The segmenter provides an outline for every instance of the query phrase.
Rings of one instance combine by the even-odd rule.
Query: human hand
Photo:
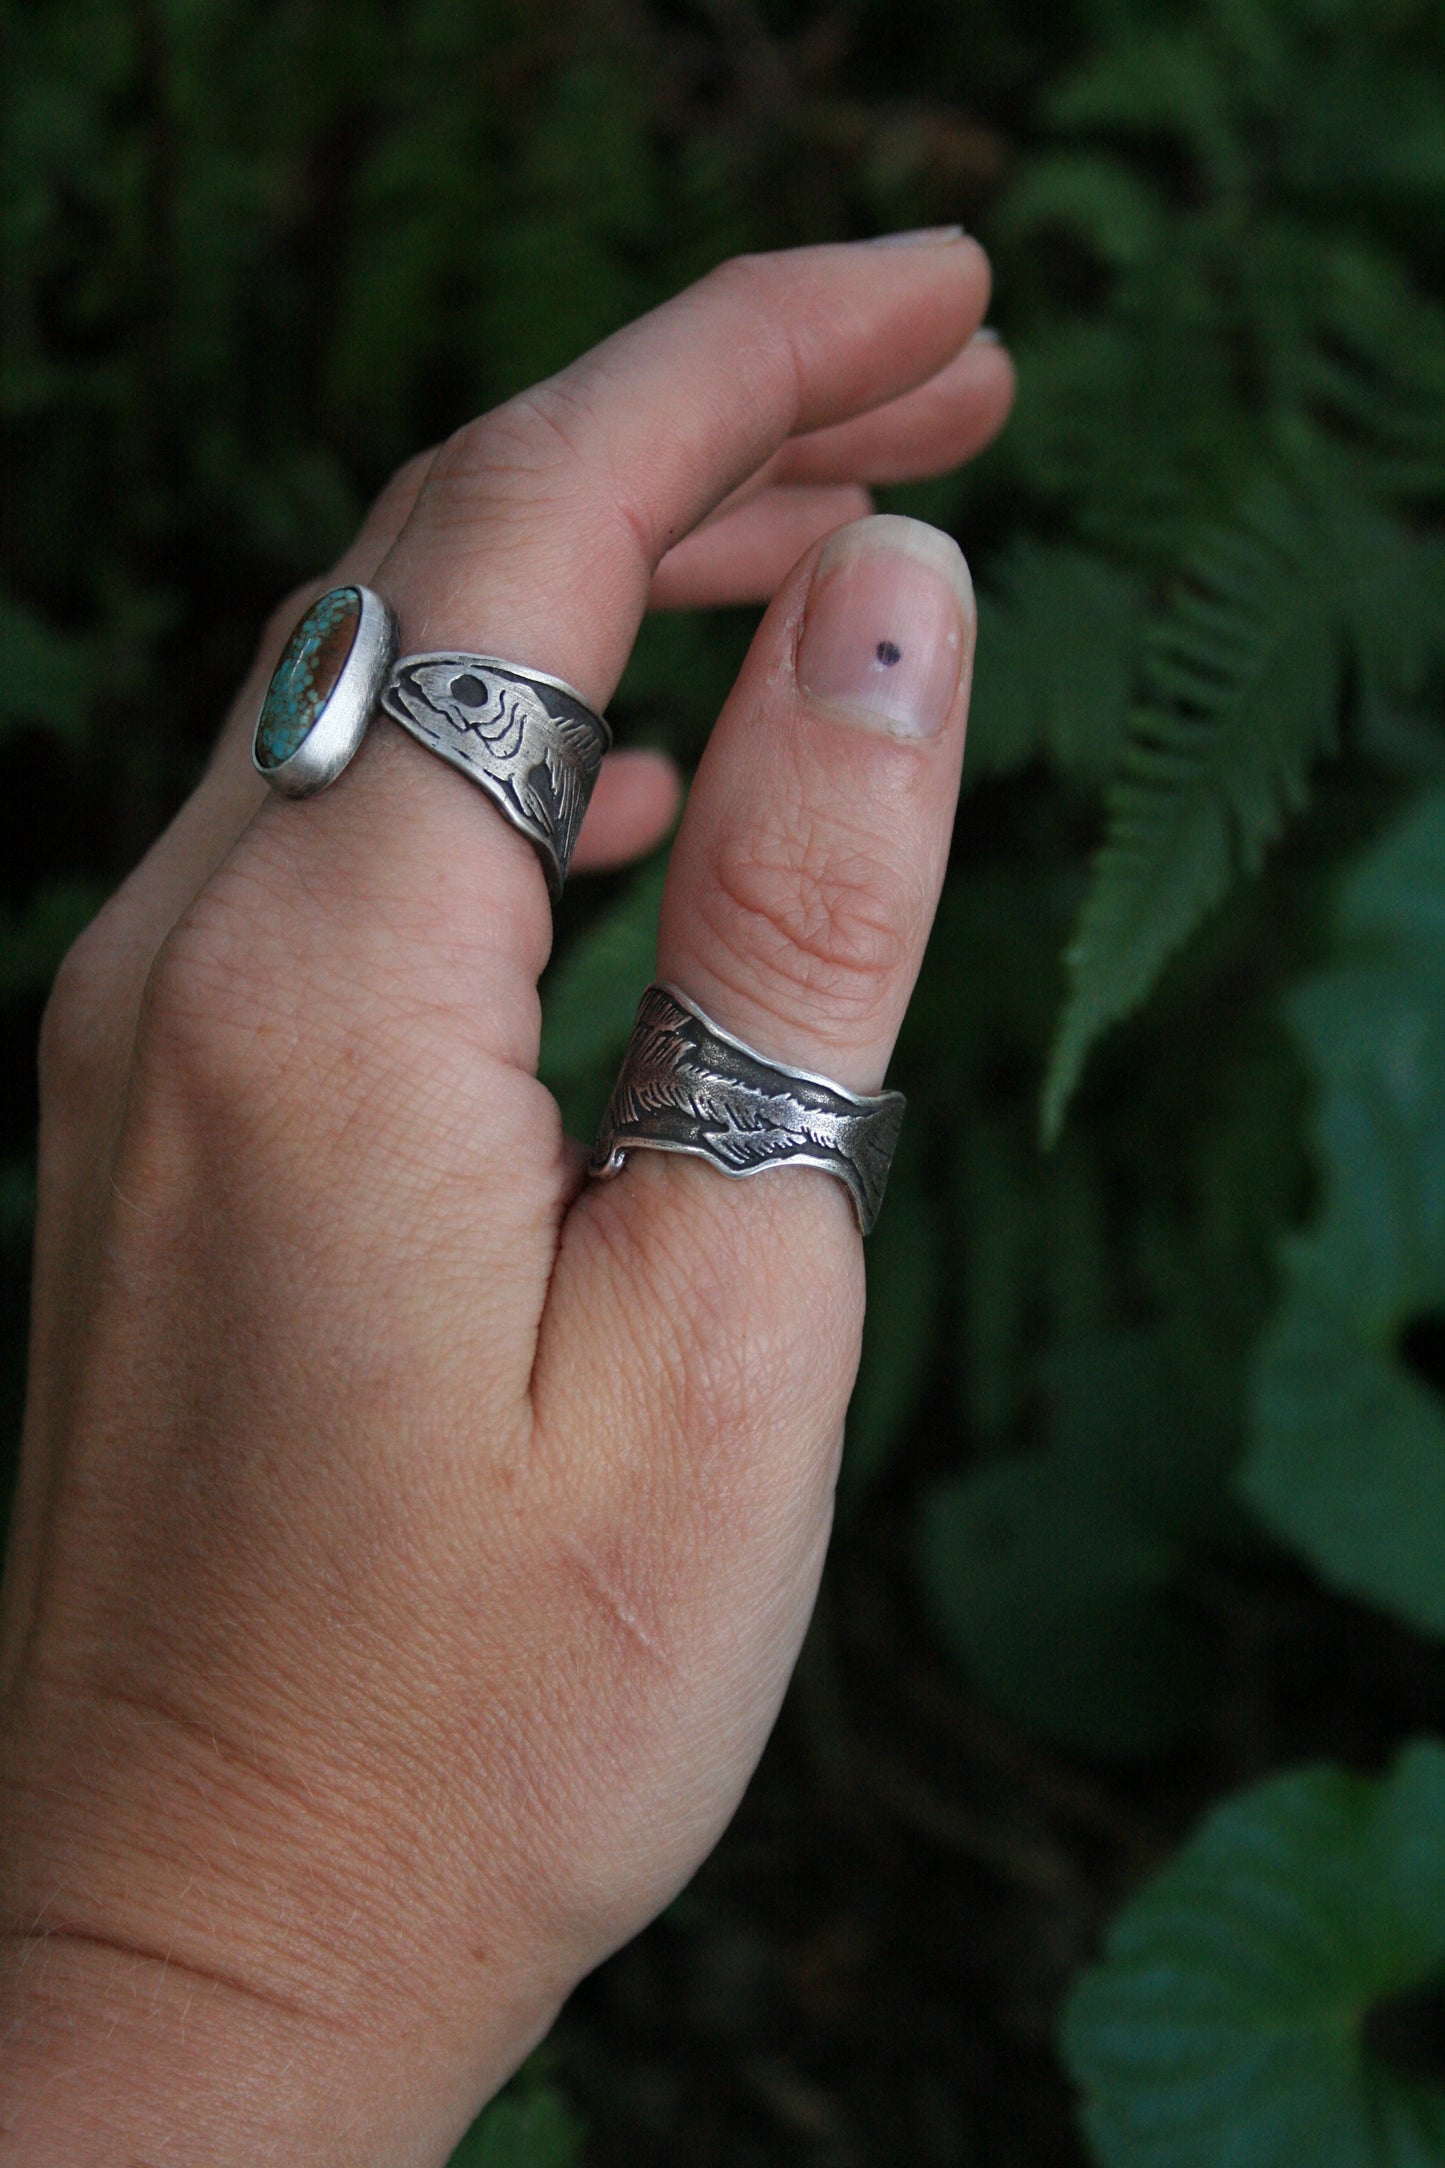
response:
[[[266,798],[249,765],[249,725],[271,664],[305,597],[278,617],[202,787],[67,959],[46,1021],[31,1393],[0,1644],[0,1831],[8,2072],[0,2098],[0,2161],[69,2168],[105,2161],[434,2164],[546,2026],[576,1979],[666,1903],[725,1826],[775,1716],[813,1601],[862,1315],[861,1245],[842,1186],[804,1169],[734,1185],[692,1162],[636,1155],[617,1182],[590,1186],[535,1073],[551,912],[537,856],[479,792],[384,722],[333,791],[299,805]],[[881,1082],[942,882],[962,748],[974,621],[961,557],[934,531],[892,519],[821,537],[869,508],[862,484],[956,464],[1001,426],[1013,380],[998,346],[970,344],[987,300],[987,261],[970,240],[924,237],[904,247],[832,246],[731,264],[398,475],[331,579],[372,583],[398,610],[404,646],[484,649],[565,678],[603,707],[646,609],[776,594],[698,773],[670,861],[658,969],[766,1053],[869,1092]],[[574,864],[617,863],[660,838],[675,810],[671,771],[653,755],[615,754],[605,768]]]

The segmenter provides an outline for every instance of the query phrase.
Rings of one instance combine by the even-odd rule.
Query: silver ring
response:
[[[564,681],[495,657],[444,651],[409,655],[396,663],[380,694],[383,710],[420,741],[485,789],[512,825],[529,838],[541,856],[554,902],[561,893],[576,841],[611,735],[610,726]]]
[[[880,1209],[906,1103],[901,1092],[862,1097],[821,1076],[771,1060],[719,1026],[675,987],[656,983],[645,992],[590,1161],[589,1172],[598,1179],[616,1175],[633,1148],[698,1155],[734,1179],[786,1165],[817,1167],[841,1179],[850,1193],[863,1234],[870,1233]]]
[[[559,895],[612,731],[566,681],[497,657],[438,650],[397,658],[396,622],[388,605],[369,589],[353,585],[332,590],[310,608],[291,635],[262,702],[253,748],[253,763],[271,786],[289,796],[307,796],[333,783],[356,753],[378,705],[414,737],[485,789],[506,818],[538,849],[554,902]]]

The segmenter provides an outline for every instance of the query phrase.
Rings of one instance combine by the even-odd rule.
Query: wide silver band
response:
[[[381,707],[407,731],[486,790],[511,824],[529,838],[541,856],[554,901],[560,895],[590,797],[611,738],[610,726],[564,681],[495,657],[443,651],[409,655],[397,661],[381,692]]]
[[[589,1171],[597,1179],[618,1174],[630,1150],[641,1148],[700,1156],[731,1177],[747,1177],[777,1166],[806,1165],[831,1173],[848,1187],[863,1234],[870,1233],[880,1208],[906,1102],[896,1090],[865,1098],[810,1072],[771,1061],[719,1026],[675,987],[657,983],[646,991],[593,1151]]]
[[[609,726],[566,681],[496,656],[442,650],[397,657],[396,620],[384,599],[354,584],[320,597],[296,627],[262,704],[253,751],[254,766],[273,788],[289,796],[306,797],[336,781],[358,749],[378,706],[409,733],[484,789],[506,818],[538,849],[554,902],[560,894],[602,760],[612,741]]]

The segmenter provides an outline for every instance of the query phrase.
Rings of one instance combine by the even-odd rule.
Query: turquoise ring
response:
[[[495,656],[441,650],[397,658],[396,620],[386,602],[363,586],[333,588],[306,612],[287,643],[262,703],[253,746],[254,766],[272,787],[289,796],[305,797],[333,783],[354,755],[378,709],[485,791],[510,824],[528,838],[540,857],[553,901],[558,898],[611,735],[609,726],[566,681]]]
[[[283,650],[262,703],[253,743],[253,764],[272,788],[289,797],[309,796],[333,783],[354,756],[364,737],[397,653],[396,618],[383,599],[362,585],[346,585],[327,592],[302,616]]]

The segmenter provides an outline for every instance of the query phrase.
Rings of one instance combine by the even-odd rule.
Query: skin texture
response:
[[[645,609],[773,597],[695,782],[671,858],[658,964],[727,1026],[779,1058],[877,1089],[916,973],[944,869],[963,742],[972,617],[944,727],[925,741],[871,730],[800,691],[793,667],[823,536],[869,511],[867,484],[949,467],[995,434],[1013,396],[1008,356],[973,339],[989,290],[983,252],[962,238],[737,261],[398,474],[342,563],[276,613],[201,788],[65,962],[45,1024],[31,1399],[0,1633],[0,2164],[438,2164],[588,1968],[642,1926],[692,1873],[731,1815],[776,1713],[815,1595],[862,1315],[861,1244],[841,1186],[801,1169],[733,1185],[694,1163],[638,1154],[616,1182],[590,1186],[535,1071],[551,917],[538,859],[479,792],[394,729],[376,727],[340,784],[304,805],[268,798],[248,766],[249,725],[274,658],[311,592],[360,577],[398,608],[404,650],[451,645],[524,658],[606,705]],[[676,776],[653,754],[610,757],[574,863],[617,865],[657,841],[676,813]]]

